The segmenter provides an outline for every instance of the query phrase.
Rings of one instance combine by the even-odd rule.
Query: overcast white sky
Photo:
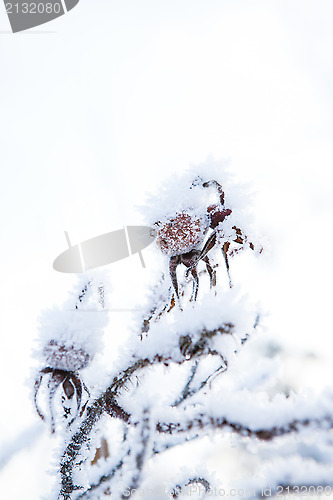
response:
[[[52,261],[65,247],[64,229],[69,231],[73,243],[136,221],[135,205],[142,203],[145,193],[156,190],[161,182],[176,171],[204,161],[210,155],[231,160],[232,170],[242,181],[249,182],[257,193],[254,209],[259,230],[271,241],[272,255],[261,269],[255,264],[258,280],[254,287],[271,313],[270,326],[295,348],[331,353],[332,228],[333,34],[333,3],[329,0],[81,0],[78,6],[65,16],[27,33],[11,34],[4,7],[0,4],[0,63],[1,73],[0,144],[1,303],[0,324],[2,342],[0,365],[5,378],[2,387],[4,408],[0,416],[0,427],[6,441],[35,420],[24,381],[29,376],[31,344],[36,335],[36,318],[42,308],[61,301],[73,278],[52,270]],[[117,268],[125,273],[137,266],[132,262]],[[120,285],[119,301],[126,300],[126,290]],[[124,281],[131,283],[130,274],[125,274]]]

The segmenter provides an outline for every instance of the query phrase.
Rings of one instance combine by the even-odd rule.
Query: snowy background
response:
[[[333,3],[329,0],[232,0],[97,0],[83,0],[67,15],[34,30],[12,35],[3,4],[0,8],[1,114],[0,118],[1,156],[1,305],[0,324],[2,344],[0,363],[2,372],[0,430],[1,487],[5,499],[37,499],[50,480],[44,473],[50,438],[32,439],[30,428],[39,437],[40,427],[31,402],[31,355],[38,317],[43,308],[62,303],[75,278],[52,270],[53,259],[66,248],[65,230],[73,243],[141,221],[136,206],[144,203],[146,194],[157,192],[164,179],[212,157],[230,160],[230,170],[256,193],[252,205],[257,228],[269,241],[271,249],[262,261],[247,258],[231,261],[234,278],[256,297],[269,316],[265,319],[269,332],[284,348],[284,378],[297,389],[321,390],[332,382],[331,294],[332,282],[332,165]],[[137,255],[110,267],[114,308],[135,309],[140,303],[139,292],[150,284],[149,249],[143,252],[148,269],[142,269]],[[119,343],[131,318],[130,312],[115,312],[110,315],[115,327],[107,345]],[[10,458],[16,446],[30,441],[31,447]],[[24,494],[12,484],[19,477],[24,479]]]

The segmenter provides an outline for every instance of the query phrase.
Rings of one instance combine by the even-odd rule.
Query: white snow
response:
[[[255,427],[310,414],[318,418],[331,411],[331,395],[323,389],[331,385],[332,365],[331,315],[332,123],[332,3],[295,0],[240,2],[177,0],[158,2],[151,0],[116,2],[100,0],[97,7],[83,0],[69,14],[31,32],[12,35],[4,9],[0,13],[2,78],[0,217],[2,236],[1,328],[2,408],[0,419],[2,457],[1,484],[3,497],[12,500],[30,499],[48,498],[54,477],[46,474],[55,444],[45,433],[34,442],[29,430],[34,428],[36,418],[29,394],[34,383],[29,374],[32,365],[46,366],[41,347],[53,339],[75,343],[95,357],[82,373],[93,397],[136,355],[151,356],[157,353],[175,353],[180,361],[178,339],[192,326],[194,341],[202,325],[214,327],[224,320],[233,321],[238,328],[234,337],[216,337],[210,344],[228,356],[229,370],[213,380],[207,393],[210,411]],[[142,344],[137,338],[144,309],[144,297],[167,269],[167,261],[153,245],[142,252],[148,268],[142,269],[137,255],[108,267],[113,289],[107,312],[74,311],[77,291],[73,276],[54,272],[51,262],[68,247],[63,231],[68,231],[72,244],[133,223],[153,223],[191,205],[200,214],[217,199],[214,190],[188,189],[197,174],[205,180],[217,179],[225,190],[225,204],[234,210],[222,227],[230,235],[232,221],[265,250],[258,258],[248,250],[230,261],[234,289],[229,291],[223,263],[218,270],[219,297],[205,296],[208,286],[204,276],[198,304],[184,306],[184,316],[177,310],[152,328]],[[309,428],[296,437],[286,436],[280,443],[242,444],[219,433],[169,449],[155,468],[151,463],[145,485],[171,483],[180,463],[186,463],[188,472],[207,467],[218,474],[218,486],[272,487],[280,481],[323,482],[332,476],[331,442],[326,431]],[[191,372],[185,366],[151,369],[127,407],[156,402],[158,412],[165,402],[174,402]],[[258,331],[240,348],[241,334],[251,332],[258,309],[261,315]],[[30,355],[36,337],[41,339],[37,360]],[[206,375],[204,370],[196,375],[195,385]],[[68,290],[74,291],[69,303],[64,303]],[[166,293],[170,284],[168,276],[161,290]],[[221,264],[220,251],[211,255]],[[163,413],[165,419],[181,409]],[[139,214],[138,205],[149,207]],[[18,439],[25,448],[19,452]]]

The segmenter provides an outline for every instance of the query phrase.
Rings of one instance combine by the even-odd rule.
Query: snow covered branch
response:
[[[110,386],[92,403],[86,407],[84,416],[79,428],[72,437],[63,454],[60,470],[61,480],[61,488],[59,496],[65,500],[70,499],[72,493],[81,487],[74,484],[73,479],[73,470],[79,457],[82,446],[88,441],[89,437],[95,426],[103,414],[106,413],[113,417],[119,418],[129,425],[133,424],[130,414],[120,406],[117,401],[117,396],[130,380],[136,376],[138,372],[157,364],[169,365],[171,362],[180,365],[194,358],[198,358],[209,355],[220,355],[217,351],[211,349],[208,340],[217,335],[225,334],[229,335],[232,330],[232,325],[228,323],[210,331],[205,328],[198,342],[192,343],[191,339],[180,336],[179,349],[180,353],[176,360],[173,359],[171,354],[156,354],[148,358],[139,359],[133,362],[124,370],[114,378]],[[185,400],[184,393],[181,399]],[[134,425],[138,424],[135,420]]]
[[[292,433],[301,431],[302,428],[323,429],[333,429],[333,415],[328,416],[324,416],[320,419],[318,418],[314,419],[294,420],[281,427],[267,427],[256,430],[241,424],[230,421],[222,417],[218,418],[213,418],[206,414],[201,414],[196,417],[183,423],[178,422],[166,423],[157,423],[157,431],[161,433],[166,433],[171,435],[177,433],[183,433],[204,430],[208,432],[210,428],[213,429],[223,429],[228,430],[243,437],[256,438],[265,441],[269,441],[277,437]]]

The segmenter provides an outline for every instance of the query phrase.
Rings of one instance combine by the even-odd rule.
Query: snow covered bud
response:
[[[39,338],[40,347],[37,353],[44,368],[40,369],[36,377],[34,387],[34,401],[36,410],[39,416],[45,421],[47,415],[41,408],[38,401],[40,397],[40,391],[42,387],[42,396],[47,396],[48,402],[48,411],[51,428],[51,433],[55,432],[57,415],[61,412],[64,418],[68,420],[68,427],[79,416],[82,405],[82,398],[84,391],[89,400],[90,393],[79,372],[90,364],[97,352],[101,350],[102,345],[101,338],[105,327],[108,322],[108,317],[104,309],[105,305],[104,286],[100,281],[96,284],[92,281],[84,283],[81,278],[78,289],[65,304],[63,310],[56,307],[43,313],[40,319]],[[54,411],[54,399],[59,402],[55,396],[62,390],[62,407],[57,406],[57,412]],[[72,405],[72,401],[76,401],[76,405]]]
[[[91,355],[82,348],[70,343],[63,341],[50,340],[45,346],[43,350],[43,356],[47,366],[53,369],[71,371],[76,371],[86,367],[91,360]]]
[[[156,223],[157,229],[157,245],[163,253],[169,256],[177,255],[188,252],[201,244],[205,233],[208,228],[208,221],[207,217],[203,217],[183,211],[180,213],[176,213],[174,217],[163,222],[159,221]]]

